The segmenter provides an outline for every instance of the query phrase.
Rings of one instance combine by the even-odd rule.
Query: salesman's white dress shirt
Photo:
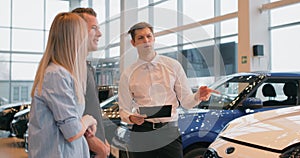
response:
[[[172,105],[172,112],[171,117],[150,119],[147,119],[147,121],[154,122],[168,122],[177,121],[178,117],[177,110],[179,104],[188,109],[193,107],[201,102],[195,99],[195,94],[193,94],[190,87],[189,87],[186,75],[180,63],[174,59],[164,56],[156,55],[154,59],[150,62],[139,59],[122,73],[120,80],[119,87],[119,98],[120,114],[122,121],[132,124],[129,119],[129,115],[138,112],[138,108],[142,106],[149,106]]]

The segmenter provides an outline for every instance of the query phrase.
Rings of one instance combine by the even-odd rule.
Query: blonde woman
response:
[[[84,136],[85,131],[89,131],[95,135],[97,122],[93,117],[88,115],[82,116],[85,108],[85,101],[84,97],[86,90],[86,77],[87,79],[86,57],[88,53],[87,45],[88,35],[86,22],[80,17],[73,13],[59,13],[55,18],[50,29],[46,50],[40,62],[35,78],[31,94],[32,99],[29,123],[29,157],[36,158],[42,157],[61,158],[87,158],[90,156],[87,142]]]

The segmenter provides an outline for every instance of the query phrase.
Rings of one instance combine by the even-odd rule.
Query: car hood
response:
[[[229,123],[227,127],[218,135],[224,137],[238,141],[243,142],[249,143],[255,145],[267,147],[269,148],[281,150],[289,145],[294,144],[300,142],[300,106],[279,109],[262,112],[257,113],[244,116],[234,120]]]
[[[27,108],[18,112],[14,115],[14,118],[16,118],[25,114],[29,113],[30,111],[30,107]]]
[[[7,104],[0,106],[0,112],[6,109],[15,107],[23,105],[29,104],[32,102],[28,101],[26,102],[21,102],[9,104]]]

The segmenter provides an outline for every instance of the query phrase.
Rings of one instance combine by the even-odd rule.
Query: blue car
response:
[[[179,115],[178,125],[182,136],[183,146],[184,158],[189,158],[202,157],[208,146],[212,143],[223,128],[227,123],[236,118],[249,114],[272,109],[299,105],[299,90],[300,73],[284,73],[275,72],[271,73],[240,73],[229,75],[218,81],[209,87],[220,92],[220,94],[213,94],[208,102],[202,102],[195,108],[188,110],[181,108],[178,109]],[[128,157],[129,152],[126,152],[126,144],[130,139],[126,125],[121,125],[116,131],[116,135],[112,140],[112,146],[116,148],[112,150],[118,155],[115,157]]]
[[[238,74],[230,75],[210,86],[210,88],[214,89],[220,92],[220,94],[213,94],[208,102],[202,102],[198,107],[191,110],[187,110],[181,109],[179,116],[179,126],[183,142],[184,158],[190,158],[201,157],[208,147],[215,139],[220,132],[227,123],[236,118],[249,114],[276,108],[280,108],[298,105],[300,73],[240,73]]]

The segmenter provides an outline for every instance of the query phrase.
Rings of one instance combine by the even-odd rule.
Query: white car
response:
[[[290,107],[251,114],[246,116],[241,117],[234,120],[229,123],[218,136],[214,142],[210,145],[208,149],[204,155],[204,158],[293,158],[300,157],[300,106],[293,106],[295,107]]]

